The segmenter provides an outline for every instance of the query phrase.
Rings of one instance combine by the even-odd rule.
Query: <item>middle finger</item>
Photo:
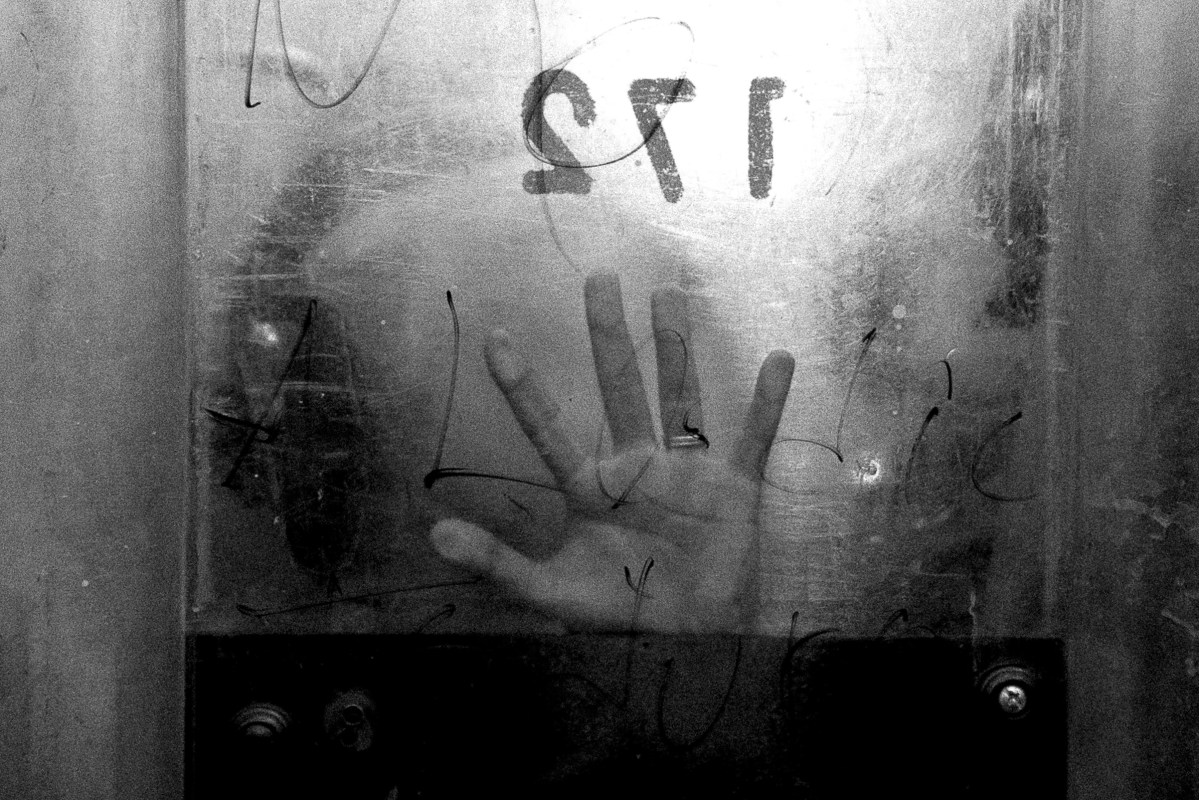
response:
[[[652,322],[656,346],[660,411],[665,445],[678,447],[702,444],[702,414],[698,374],[691,338],[686,296],[679,287],[671,287],[655,291],[652,297]]]
[[[634,348],[625,319],[618,276],[614,274],[598,274],[587,277],[584,291],[586,312],[598,382],[613,440],[616,453],[656,444],[652,421]]]

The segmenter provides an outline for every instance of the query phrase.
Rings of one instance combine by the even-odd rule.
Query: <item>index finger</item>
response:
[[[565,487],[582,466],[583,460],[560,420],[560,409],[547,392],[536,372],[525,364],[516,353],[506,332],[499,330],[492,332],[485,343],[485,358],[491,374],[507,400],[522,430],[534,446],[560,485]]]

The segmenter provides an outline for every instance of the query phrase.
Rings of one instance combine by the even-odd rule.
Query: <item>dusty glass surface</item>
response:
[[[1059,108],[1073,46],[1060,8],[1013,2],[739,3],[735,14],[717,2],[438,4],[285,2],[190,4],[186,29],[189,252],[192,269],[193,485],[188,624],[196,631],[547,631],[580,623],[443,558],[429,541],[435,522],[454,517],[480,524],[537,563],[558,551],[568,505],[487,370],[483,342],[501,326],[562,408],[559,422],[584,454],[612,454],[584,316],[583,288],[589,273],[615,272],[650,397],[658,397],[650,309],[653,290],[676,284],[689,300],[691,336],[684,363],[702,389],[702,426],[684,417],[681,432],[705,439],[704,457],[731,453],[763,358],[777,348],[795,356],[794,379],[761,480],[760,544],[753,556],[757,630],[775,633],[832,626],[865,634],[896,624],[949,634],[1039,632],[1054,553],[1044,545],[1053,479],[1042,458],[1055,404],[1045,272],[1062,144]],[[633,624],[669,571],[662,560],[647,574],[650,553],[634,553],[605,577]],[[615,475],[614,505],[658,501],[636,485],[644,475]]]

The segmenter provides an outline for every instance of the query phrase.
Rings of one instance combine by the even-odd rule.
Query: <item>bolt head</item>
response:
[[[996,697],[1001,710],[1007,714],[1013,716],[1023,713],[1027,709],[1028,697],[1026,689],[1018,683],[1007,683],[999,688]]]
[[[350,703],[342,708],[341,712],[342,718],[346,725],[353,726],[359,726],[363,724],[366,718],[366,714],[362,705],[355,703]]]
[[[269,741],[280,737],[290,725],[290,717],[283,709],[268,703],[254,703],[240,710],[233,719],[233,725],[246,740]]]

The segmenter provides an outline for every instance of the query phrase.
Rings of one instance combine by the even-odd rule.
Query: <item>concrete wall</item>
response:
[[[47,2],[36,0],[0,6],[0,339],[3,343],[0,502],[0,797],[160,798],[180,795],[182,752],[182,679],[179,585],[184,499],[186,412],[181,129],[178,72],[178,9],[170,2],[141,3]]]

